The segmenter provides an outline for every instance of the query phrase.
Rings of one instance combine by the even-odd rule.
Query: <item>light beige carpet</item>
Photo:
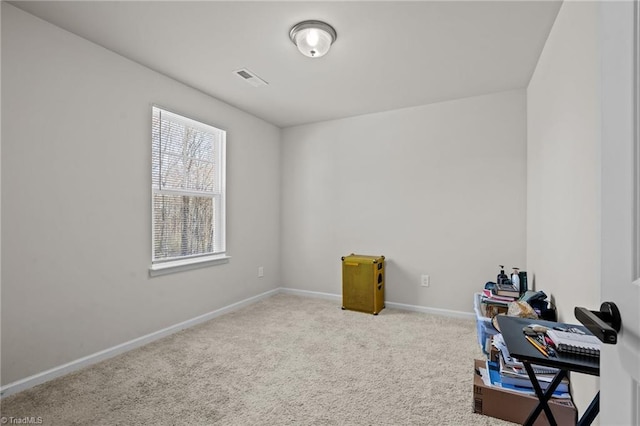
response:
[[[472,413],[473,358],[483,357],[477,344],[475,322],[385,308],[378,316],[343,310],[333,301],[280,294],[242,309],[77,372],[4,399],[1,407],[2,415],[17,418],[32,416],[41,417],[46,425],[383,425],[507,425],[511,423]]]

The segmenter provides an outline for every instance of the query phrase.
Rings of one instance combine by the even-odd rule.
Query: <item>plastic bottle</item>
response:
[[[520,271],[519,274],[520,289],[520,293],[523,294],[528,290],[527,276],[527,272],[525,271]]]
[[[511,276],[511,281],[516,290],[520,291],[520,285],[519,272],[519,268],[514,267]]]

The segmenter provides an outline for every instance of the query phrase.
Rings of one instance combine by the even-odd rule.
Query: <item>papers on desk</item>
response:
[[[487,386],[499,387],[514,392],[535,396],[535,392],[532,387],[520,386],[515,385],[504,382],[497,363],[489,361],[486,361],[486,369],[480,368],[479,370],[484,384]],[[552,396],[553,398],[566,399],[570,399],[571,397],[570,393],[556,390]]]
[[[492,344],[500,353],[505,366],[512,368],[518,372],[526,375],[526,371],[524,368],[524,364],[515,358],[511,356],[504,341],[502,334],[498,334],[493,336]],[[553,374],[558,373],[559,369],[552,367],[543,366],[532,364],[533,369],[535,374]]]
[[[523,364],[516,359],[511,357],[503,338],[502,334],[493,335],[492,344],[500,353],[504,360],[505,364],[511,367],[516,366],[524,369]]]

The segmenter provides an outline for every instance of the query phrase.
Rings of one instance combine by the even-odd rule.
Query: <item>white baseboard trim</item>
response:
[[[450,317],[469,319],[475,319],[476,317],[474,313],[449,310],[446,309],[432,308],[422,306],[405,304],[393,302],[385,301],[385,306],[389,308],[412,311]],[[281,293],[309,297],[315,297],[329,300],[342,301],[342,295],[289,288],[279,288],[279,289]]]
[[[81,369],[147,344],[180,331],[210,320],[224,314],[229,313],[280,293],[308,297],[318,298],[341,302],[342,295],[280,287],[243,300],[213,311],[146,335],[50,369],[0,387],[0,399],[33,387]],[[474,319],[476,314],[456,311],[390,302],[385,302],[386,307],[398,309],[459,318]]]
[[[442,316],[466,319],[475,319],[476,315],[473,313],[458,311],[436,308],[425,307],[423,306],[405,304],[393,302],[389,302],[385,301],[385,306],[391,308],[424,313],[437,315]]]
[[[287,288],[279,287],[280,293],[281,293],[294,295],[308,297],[318,298],[335,301],[341,301],[343,296],[336,294],[319,292],[313,291],[296,289],[292,288]]]
[[[152,342],[180,331],[194,326],[222,315],[239,309],[279,293],[281,289],[274,289],[213,311],[146,335],[84,357],[28,377],[6,385],[0,388],[0,399],[33,387],[89,366]]]

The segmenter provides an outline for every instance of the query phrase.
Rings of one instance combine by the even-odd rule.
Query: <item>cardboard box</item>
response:
[[[508,312],[508,308],[507,306],[503,306],[491,304],[482,303],[483,308],[482,311],[486,317],[492,318],[497,315],[502,314],[507,314]]]
[[[473,408],[474,412],[516,423],[523,424],[539,402],[536,397],[505,390],[498,387],[486,386],[481,377],[474,373]],[[552,399],[548,403],[558,425],[575,425],[577,421],[577,410],[573,403],[570,399]],[[536,420],[535,426],[550,425],[543,410]],[[485,360],[475,360],[474,368],[485,368]]]

